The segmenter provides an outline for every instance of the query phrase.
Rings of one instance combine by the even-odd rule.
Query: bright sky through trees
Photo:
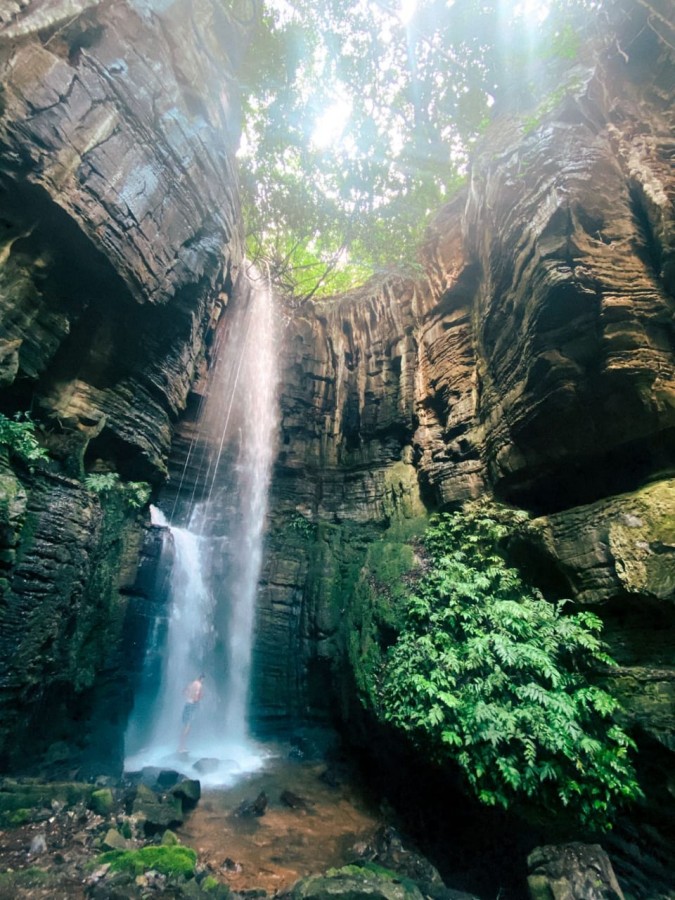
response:
[[[429,216],[462,183],[471,144],[488,124],[493,106],[500,112],[526,109],[545,91],[560,86],[560,73],[574,61],[584,29],[598,12],[583,0],[558,0],[547,3],[521,0],[268,0],[245,74],[245,131],[240,154],[249,255],[268,266],[280,290],[297,298],[340,292],[376,272],[415,261],[415,249]]]

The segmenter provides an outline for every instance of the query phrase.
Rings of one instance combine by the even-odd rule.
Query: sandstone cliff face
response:
[[[397,522],[415,523],[422,512],[487,492],[537,514],[540,539],[527,549],[527,560],[552,593],[595,605],[607,621],[607,633],[621,666],[612,677],[626,705],[628,721],[665,753],[672,748],[675,683],[671,646],[675,628],[672,482],[675,400],[673,278],[672,52],[644,22],[629,21],[616,50],[571,71],[568,81],[527,118],[501,120],[486,137],[474,159],[467,191],[442,212],[429,234],[423,279],[391,278],[324,305],[291,312],[284,349],[282,447],[276,475],[267,567],[260,611],[256,695],[262,715],[272,718],[286,711],[332,716],[345,690],[345,617],[364,635],[373,616],[358,595],[371,549],[389,543]]]
[[[247,23],[208,0],[157,5],[138,0],[26,3],[0,23],[0,192],[3,200],[0,227],[0,374],[2,411],[32,410],[52,459],[46,468],[5,470],[1,480],[3,594],[0,633],[0,702],[3,724],[0,753],[12,753],[6,737],[20,717],[28,729],[49,703],[71,706],[65,716],[82,717],[98,673],[113,672],[127,593],[133,593],[142,523],[120,496],[94,494],[81,483],[85,472],[115,470],[125,479],[163,481],[174,422],[184,407],[189,388],[201,363],[219,294],[226,292],[241,257],[238,199],[233,154],[238,141],[239,119],[235,72],[246,43]],[[120,683],[115,704],[103,711],[120,739],[127,688]]]

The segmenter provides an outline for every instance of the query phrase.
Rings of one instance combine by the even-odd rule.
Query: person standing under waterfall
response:
[[[196,712],[198,705],[202,698],[203,692],[203,688],[204,674],[200,674],[198,678],[193,681],[185,688],[184,693],[186,700],[183,710],[182,717],[183,728],[180,741],[179,753],[186,753],[186,740],[191,728],[192,720]]]

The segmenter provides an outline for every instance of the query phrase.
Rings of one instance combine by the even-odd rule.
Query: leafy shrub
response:
[[[108,473],[94,473],[86,476],[85,483],[87,489],[99,494],[106,494],[118,489],[122,491],[124,501],[131,509],[141,509],[149,502],[151,494],[151,486],[145,482],[122,482],[117,472]]]
[[[30,463],[47,459],[49,453],[39,444],[36,434],[36,426],[28,413],[18,413],[11,419],[0,413],[0,445],[5,446],[14,454],[24,461]]]
[[[124,485],[125,497],[125,501],[130,508],[138,509],[143,508],[149,502],[151,494],[151,486],[146,482],[126,482]]]
[[[407,601],[407,619],[380,672],[378,699],[381,716],[440,758],[457,761],[481,802],[506,807],[525,797],[551,810],[562,804],[585,826],[608,828],[617,804],[641,795],[628,754],[634,743],[611,719],[619,704],[605,691],[588,682],[591,667],[614,665],[600,638],[601,620],[588,610],[569,615],[562,613],[565,602],[549,603],[507,564],[501,543],[518,519],[502,511],[495,515],[479,504],[459,513],[439,515],[426,535],[426,549],[432,563]]]
[[[112,491],[120,485],[120,479],[118,474],[113,471],[108,473],[98,473],[87,475],[85,479],[85,484],[88,490],[98,493],[107,493]]]

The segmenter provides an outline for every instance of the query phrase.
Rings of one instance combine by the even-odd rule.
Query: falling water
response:
[[[146,765],[168,765],[186,772],[199,758],[211,759],[211,782],[226,782],[235,770],[254,768],[261,758],[248,733],[247,707],[257,588],[260,574],[267,499],[277,428],[277,370],[275,350],[275,318],[270,289],[252,268],[247,279],[240,279],[214,351],[215,359],[183,477],[190,466],[199,471],[185,527],[171,526],[161,512],[155,512],[155,523],[171,528],[165,549],[171,556],[168,618],[164,628],[155,629],[157,646],[149,646],[144,675],[127,731],[127,770]],[[204,672],[204,691],[187,740],[188,754],[178,754],[185,687]],[[177,496],[186,492],[182,481]]]

